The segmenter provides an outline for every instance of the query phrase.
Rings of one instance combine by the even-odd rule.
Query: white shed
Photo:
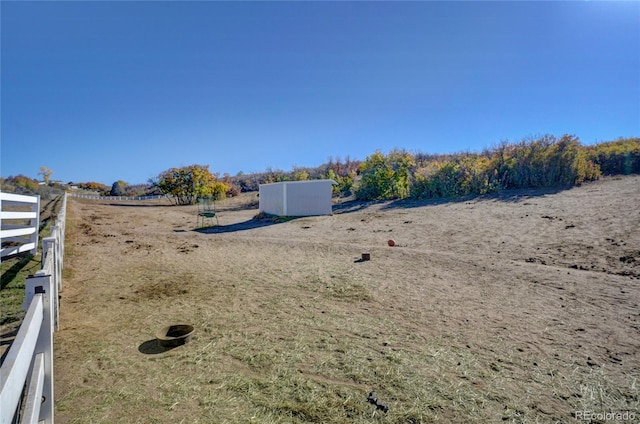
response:
[[[299,216],[332,215],[332,185],[337,184],[334,180],[324,179],[322,180],[289,181],[267,184],[261,184],[259,187],[259,208],[260,212],[281,216]]]

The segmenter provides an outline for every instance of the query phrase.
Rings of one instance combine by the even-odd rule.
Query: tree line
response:
[[[351,160],[347,158],[344,162],[340,159],[329,158],[329,162],[315,168],[294,167],[290,172],[268,168],[265,172],[245,175],[241,173],[233,177],[228,174],[221,177],[217,174],[211,173],[208,165],[192,165],[179,168],[172,168],[161,173],[155,178],[150,180],[150,184],[161,194],[170,194],[173,202],[179,205],[193,204],[200,198],[213,198],[218,200],[239,195],[242,192],[258,191],[260,184],[265,184],[286,181],[297,181],[315,179],[333,179],[338,183],[333,187],[335,195],[350,194],[357,175],[360,162]]]
[[[355,193],[358,199],[369,200],[414,198],[419,199],[456,197],[470,195],[481,195],[506,189],[571,186],[598,179],[602,175],[608,175],[640,173],[640,138],[629,138],[587,146],[582,145],[577,137],[568,134],[556,139],[552,134],[533,139],[527,139],[517,143],[503,143],[479,153],[463,153],[440,155],[411,154],[403,150],[395,150],[387,154],[377,152],[366,158],[359,168],[359,183]]]
[[[269,169],[263,173],[231,177],[227,175],[221,180],[209,175],[208,168],[200,165],[164,171],[153,184],[164,194],[173,194],[178,204],[192,203],[199,197],[229,197],[244,191],[257,191],[259,184],[276,182],[326,178],[335,180],[334,195],[352,195],[361,200],[446,198],[491,193],[506,189],[571,186],[598,179],[602,175],[640,173],[640,138],[626,138],[585,147],[576,136],[567,135],[557,138],[551,134],[514,143],[504,142],[478,153],[459,153],[443,155],[411,154],[405,150],[395,149],[387,154],[377,151],[362,161],[332,159],[317,168],[294,167],[290,172]]]
[[[614,175],[640,173],[640,138],[625,138],[593,145],[582,145],[577,136],[567,135],[557,138],[551,134],[514,143],[504,142],[478,153],[467,152],[439,155],[420,153],[410,153],[399,148],[385,154],[377,150],[363,161],[330,157],[327,162],[317,167],[295,167],[290,171],[268,168],[265,172],[235,175],[212,173],[207,165],[193,165],[165,170],[146,184],[131,185],[121,180],[114,182],[111,187],[94,182],[72,184],[77,188],[96,192],[102,195],[123,196],[138,196],[170,193],[175,204],[192,204],[202,197],[223,198],[236,196],[242,192],[257,191],[260,184],[288,181],[328,178],[338,182],[333,186],[334,196],[354,196],[362,200],[447,198],[470,195],[480,195],[507,189],[564,186],[572,186],[597,179],[602,175]],[[47,181],[45,185],[22,175],[0,179],[2,190],[27,194],[64,189],[60,184]],[[41,174],[48,180],[53,171],[42,166]]]

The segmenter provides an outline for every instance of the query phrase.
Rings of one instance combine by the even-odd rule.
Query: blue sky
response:
[[[330,157],[361,159],[378,150],[385,152],[398,148],[429,153],[479,151],[505,140],[514,142],[533,135],[574,133],[586,144],[640,135],[640,2],[189,2],[115,1],[25,2],[1,1],[1,176],[23,174],[35,178],[41,165],[54,170],[53,179],[77,182],[95,181],[110,185],[119,179],[140,184],[169,168],[196,164],[210,165],[211,171],[231,174],[320,165]]]

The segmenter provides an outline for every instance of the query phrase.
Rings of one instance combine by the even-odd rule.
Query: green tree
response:
[[[326,173],[325,178],[335,181],[338,184],[332,186],[332,195],[338,195],[342,194],[347,196],[351,194],[351,190],[353,186],[354,182],[354,177],[351,173],[343,176],[338,175],[332,168],[329,168]]]
[[[224,198],[229,188],[227,184],[217,181],[216,176],[211,173],[208,165],[197,165],[197,164],[179,168],[172,168],[159,174],[155,180],[150,181],[161,193],[171,195],[175,204],[180,205],[194,204],[198,198],[212,197],[218,199]]]
[[[121,180],[114,182],[111,188],[110,195],[113,196],[123,196],[127,195],[128,182],[127,184],[124,180]]]

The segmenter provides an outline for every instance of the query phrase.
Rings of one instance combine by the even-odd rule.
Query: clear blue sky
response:
[[[640,2],[183,2],[115,1],[25,2],[1,1],[1,176],[23,174],[35,178],[41,165],[53,169],[55,180],[142,183],[169,168],[195,164],[208,164],[213,172],[236,174],[323,164],[329,156],[362,159],[379,149],[385,153],[396,147],[428,153],[478,151],[504,140],[515,142],[532,135],[574,133],[586,144],[640,135]]]

